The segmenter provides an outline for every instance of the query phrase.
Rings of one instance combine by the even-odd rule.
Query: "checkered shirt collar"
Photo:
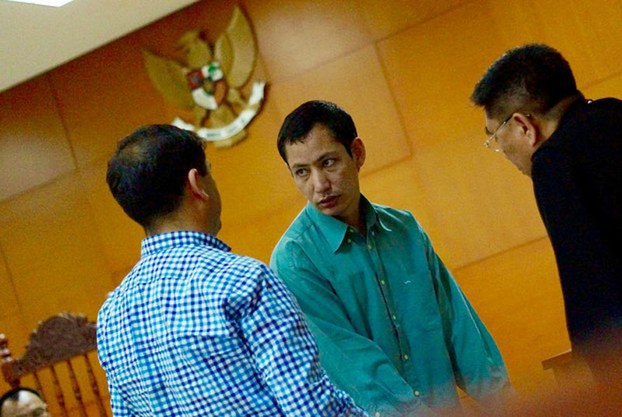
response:
[[[228,252],[232,249],[228,245],[214,236],[194,231],[176,231],[149,236],[143,239],[141,246],[141,256],[147,256],[172,247],[190,245],[206,245],[222,251]]]

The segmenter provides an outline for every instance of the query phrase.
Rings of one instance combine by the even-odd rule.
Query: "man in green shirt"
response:
[[[360,193],[358,173],[365,160],[365,147],[350,116],[335,104],[322,101],[312,101],[303,104],[286,117],[278,137],[278,149],[299,189],[309,202],[286,231],[272,253],[271,266],[297,298],[318,341],[321,361],[333,381],[373,416],[406,415],[426,415],[431,409],[446,412],[460,409],[456,385],[473,397],[488,404],[509,386],[506,369],[495,342],[434,250],[428,237],[411,213],[371,203]]]

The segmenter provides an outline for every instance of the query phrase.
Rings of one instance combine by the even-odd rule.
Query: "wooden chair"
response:
[[[594,382],[591,372],[585,362],[580,358],[573,355],[572,351],[568,350],[552,357],[546,359],[542,361],[543,370],[552,370],[559,390],[565,394],[578,388],[583,388],[580,384],[592,386]]]
[[[558,411],[557,416],[564,417],[600,416],[602,414],[589,414],[588,409],[592,406],[594,382],[591,372],[584,360],[574,355],[570,349],[552,357],[546,359],[542,361],[542,366],[545,371],[552,371],[555,379],[557,388],[556,392],[555,401],[550,401],[556,404]]]
[[[44,386],[52,385],[60,414],[64,417],[75,414],[77,410],[79,416],[88,417],[87,408],[93,409],[93,401],[100,417],[107,417],[110,413],[104,405],[100,383],[97,378],[89,354],[93,357],[96,353],[96,328],[94,322],[89,322],[83,314],[61,313],[42,322],[32,333],[23,356],[13,359],[8,347],[8,341],[4,335],[0,334],[0,358],[3,377],[13,388],[20,386],[20,379],[27,378],[34,380],[34,388],[38,390],[51,408],[56,408],[46,400]],[[90,386],[89,401],[87,405],[83,394],[84,385]],[[68,384],[74,394],[70,399],[66,394]],[[86,376],[76,373],[85,369]],[[51,384],[41,383],[50,380]]]

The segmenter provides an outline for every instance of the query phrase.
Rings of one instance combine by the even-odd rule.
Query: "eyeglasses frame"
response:
[[[506,125],[511,119],[515,112],[512,112],[508,117],[504,119],[502,123],[493,131],[484,143],[484,146],[492,151],[497,153],[502,151],[502,149],[498,147],[494,147],[492,143],[493,140],[497,140],[497,135],[501,128]]]

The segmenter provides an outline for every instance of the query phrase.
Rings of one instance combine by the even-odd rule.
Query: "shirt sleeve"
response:
[[[250,348],[258,370],[275,396],[278,403],[285,415],[342,416],[362,417],[367,415],[363,410],[356,406],[350,397],[332,384],[320,364],[317,347],[298,306],[282,282],[266,267],[262,267],[259,276],[249,294],[246,314],[240,320],[242,332]]]
[[[387,356],[376,343],[360,335],[354,330],[340,301],[332,289],[331,284],[315,271],[314,265],[297,245],[291,244],[275,251],[272,258],[271,266],[284,281],[300,303],[319,346],[322,364],[337,386],[347,391],[357,403],[373,416],[399,416],[406,415],[429,416],[434,415],[426,405],[414,395],[413,390],[399,374]]]
[[[110,375],[109,370],[110,364],[108,358],[110,357],[109,350],[109,337],[106,336],[109,310],[104,306],[98,314],[97,325],[97,351],[98,359],[103,368],[106,372],[106,379],[110,396],[110,404],[113,417],[129,417],[133,415],[124,398],[116,380]]]
[[[435,289],[443,326],[445,340],[452,363],[457,385],[472,397],[490,405],[494,402],[490,397],[494,394],[509,394],[511,390],[507,373],[502,357],[498,348],[492,337],[451,274],[434,250],[426,233],[420,229],[426,249],[429,266],[435,285]]]
[[[622,272],[622,261],[614,255],[611,245],[607,243],[603,228],[586,205],[585,192],[580,189],[576,173],[569,158],[563,153],[555,149],[541,149],[534,160],[532,176],[537,204],[553,246],[563,288],[568,326],[574,347],[595,335],[600,328],[614,328],[618,326],[622,313],[619,297]]]

